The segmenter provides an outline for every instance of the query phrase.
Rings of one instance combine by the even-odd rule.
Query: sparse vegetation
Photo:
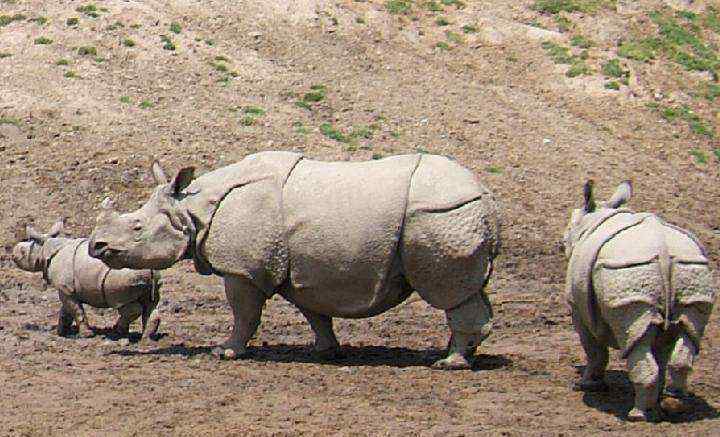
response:
[[[152,102],[149,100],[145,99],[144,101],[143,99],[139,105],[140,108],[144,109],[148,109],[153,107],[154,106]]]
[[[42,36],[43,37],[36,38],[33,42],[37,45],[48,45],[53,43],[53,40],[49,38]]]
[[[77,17],[71,17],[66,20],[66,25],[70,27],[77,26],[79,23],[79,18]]]
[[[176,34],[180,34],[182,30],[182,29],[179,23],[175,22],[172,22],[169,27],[169,30],[174,33]]]
[[[445,32],[447,40],[452,42],[461,45],[465,43],[463,36],[455,32],[450,31]]]
[[[240,120],[240,123],[244,126],[250,126],[254,125],[256,120],[255,117],[249,115],[244,117]]]
[[[99,17],[98,9],[96,5],[94,4],[87,4],[76,8],[76,11],[85,15],[92,18],[96,18]]]
[[[70,64],[69,60],[65,59],[59,59],[56,63],[57,66],[66,66]]]
[[[33,22],[41,26],[46,24],[48,21],[48,19],[46,17],[42,16],[38,16],[38,17],[27,20],[30,22]]]
[[[591,13],[595,12],[602,7],[611,7],[615,6],[616,0],[536,0],[532,8],[538,12],[550,14],[557,14],[561,12],[571,13],[576,12]]]
[[[575,60],[571,65],[571,66],[566,73],[566,76],[571,78],[576,77],[582,75],[588,75],[592,74],[592,70],[584,61],[580,60]]]
[[[584,48],[582,49],[587,49],[593,46],[594,45],[593,41],[586,37],[581,35],[576,35],[571,38],[571,45],[575,47]]]
[[[265,115],[266,111],[263,109],[259,107],[253,106],[248,106],[243,109],[243,110],[245,114],[247,114],[259,117]]]
[[[612,90],[616,90],[616,91],[620,89],[620,84],[616,81],[609,81],[604,84],[604,88]]]
[[[228,69],[227,65],[221,62],[216,62],[212,64],[212,65],[215,70],[223,73],[228,72],[229,69]]]
[[[0,59],[2,59],[7,58],[12,56],[12,54],[8,52],[0,52]]]
[[[160,38],[163,43],[163,49],[165,50],[172,51],[176,50],[176,47],[172,40],[167,36],[165,35],[161,35]]]
[[[639,61],[646,62],[653,59],[657,56],[654,48],[656,45],[653,39],[646,39],[639,41],[623,41],[618,48],[618,55],[622,57]]]
[[[475,25],[467,24],[462,27],[463,32],[467,34],[473,33],[477,33],[478,32],[478,28]]]
[[[128,96],[121,96],[119,100],[122,103],[126,104],[130,104],[131,102],[131,98]]]
[[[79,78],[79,76],[76,72],[72,70],[69,70],[64,73],[64,77],[69,78]]]
[[[388,0],[385,5],[388,12],[392,14],[404,14],[410,11],[412,4],[411,0]]]
[[[554,18],[560,32],[566,32],[574,28],[574,23],[569,19],[565,17],[560,15],[555,15]]]
[[[97,51],[96,47],[92,46],[82,46],[78,48],[78,54],[82,56],[97,56]]]
[[[429,1],[425,3],[425,7],[428,11],[435,12],[443,12],[444,8],[436,1]]]
[[[541,44],[543,49],[545,49],[547,53],[555,63],[560,64],[571,64],[574,58],[571,54],[569,48],[560,45],[551,41],[546,41]]]
[[[703,92],[703,96],[708,100],[713,102],[718,97],[720,97],[720,84],[711,83],[707,83]]]
[[[130,38],[124,38],[122,42],[123,45],[127,47],[133,47],[136,45],[135,41]]]
[[[118,21],[117,21],[106,28],[109,31],[113,31],[121,29],[125,27],[125,26],[122,22]]]
[[[502,168],[498,166],[494,165],[490,165],[485,168],[485,169],[488,173],[497,174],[501,174],[502,172]]]
[[[602,72],[606,77],[619,78],[627,78],[631,72],[624,70],[620,64],[620,60],[616,58],[610,60],[602,65]]]
[[[449,50],[450,48],[449,44],[448,44],[445,42],[441,41],[436,43],[436,48],[438,48],[444,50]]]
[[[18,126],[20,125],[20,120],[14,117],[0,116],[0,125],[7,124]]]
[[[8,25],[16,21],[21,21],[26,19],[26,16],[22,14],[16,14],[12,15],[0,15],[0,27],[3,27]]]
[[[713,138],[715,134],[714,129],[710,126],[702,119],[690,108],[686,105],[662,108],[657,104],[656,109],[660,110],[661,116],[670,122],[673,122],[679,119],[686,121],[693,133]]]
[[[311,91],[304,94],[302,101],[308,103],[315,103],[324,100],[326,93],[326,87],[323,85],[314,85],[310,87]]]
[[[304,135],[308,134],[309,130],[304,126],[302,122],[298,121],[294,121],[292,125],[294,127],[294,131],[299,134]]]
[[[220,55],[214,57],[215,61],[228,62],[229,62],[229,59],[227,57]]]
[[[435,22],[438,26],[447,26],[451,24],[449,20],[447,18],[443,17],[438,17]]]
[[[346,136],[340,131],[336,129],[329,123],[322,123],[319,128],[322,134],[329,138],[339,142],[348,142],[349,140],[347,136]]]
[[[694,158],[696,163],[701,164],[705,164],[708,162],[708,158],[705,152],[701,150],[697,149],[694,149],[690,151],[690,153]]]

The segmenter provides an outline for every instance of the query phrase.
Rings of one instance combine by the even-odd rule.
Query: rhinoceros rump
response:
[[[653,214],[632,212],[619,207],[631,197],[632,190],[629,181],[621,184],[611,199],[597,206],[592,197],[592,182],[585,185],[585,207],[574,211],[565,236],[566,253],[569,258],[566,287],[568,302],[572,311],[573,322],[587,356],[588,362],[578,389],[590,390],[602,388],[604,372],[608,362],[608,346],[619,349],[627,362],[629,377],[635,387],[635,405],[627,417],[631,420],[649,420],[657,417],[660,394],[663,390],[666,371],[669,380],[664,391],[667,396],[681,398],[685,391],[688,377],[714,302],[715,294],[713,279],[703,247],[689,232],[667,223]]]
[[[62,230],[62,221],[58,221],[48,234],[42,234],[27,226],[27,241],[18,242],[13,249],[13,260],[19,268],[28,271],[42,271],[46,284],[57,290],[62,304],[57,329],[59,335],[64,336],[69,334],[73,322],[75,320],[80,336],[88,336],[93,335],[83,310],[83,303],[98,308],[116,308],[120,315],[114,329],[117,335],[127,335],[131,322],[142,316],[143,338],[154,335],[158,328],[160,320],[155,311],[159,298],[159,273],[148,270],[112,270],[101,262],[88,256],[88,239],[74,239],[59,237]]]
[[[492,316],[490,304],[483,291],[499,247],[498,211],[492,196],[469,171],[447,158],[430,155],[405,155],[367,162],[321,162],[303,158],[300,154],[285,152],[262,152],[193,180],[193,170],[187,167],[169,181],[157,163],[152,170],[159,185],[146,204],[138,211],[121,215],[109,208],[100,215],[92,238],[91,253],[113,267],[166,268],[182,257],[193,258],[199,273],[224,276],[227,296],[234,313],[234,330],[220,352],[229,358],[244,353],[246,343],[256,330],[265,300],[277,292],[300,308],[316,334],[316,351],[333,354],[339,347],[332,329],[332,317],[359,318],[376,315],[404,301],[414,288],[430,305],[446,311],[451,332],[449,357],[436,363],[438,367],[468,367],[467,358],[488,334],[487,324]]]

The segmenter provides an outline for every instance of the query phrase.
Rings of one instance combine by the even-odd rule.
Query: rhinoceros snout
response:
[[[102,241],[90,240],[88,247],[88,253],[90,257],[97,258],[102,258],[109,250],[107,242]]]

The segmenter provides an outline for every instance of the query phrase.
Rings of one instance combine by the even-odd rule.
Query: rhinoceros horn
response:
[[[47,234],[49,238],[56,238],[63,231],[64,223],[63,219],[61,216],[56,222],[53,226],[48,234]]]
[[[35,241],[39,243],[44,243],[47,237],[43,234],[35,230],[33,226],[27,223],[26,228],[26,235],[27,239]]]

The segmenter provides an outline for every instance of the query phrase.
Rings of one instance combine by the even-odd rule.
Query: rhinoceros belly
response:
[[[398,245],[405,213],[410,180],[419,160],[416,154],[366,162],[323,162],[307,160],[300,161],[292,172],[283,190],[283,203],[289,258],[289,280],[288,298],[300,305],[322,314],[343,317],[366,317],[380,312],[408,297],[408,290],[400,272]]]

